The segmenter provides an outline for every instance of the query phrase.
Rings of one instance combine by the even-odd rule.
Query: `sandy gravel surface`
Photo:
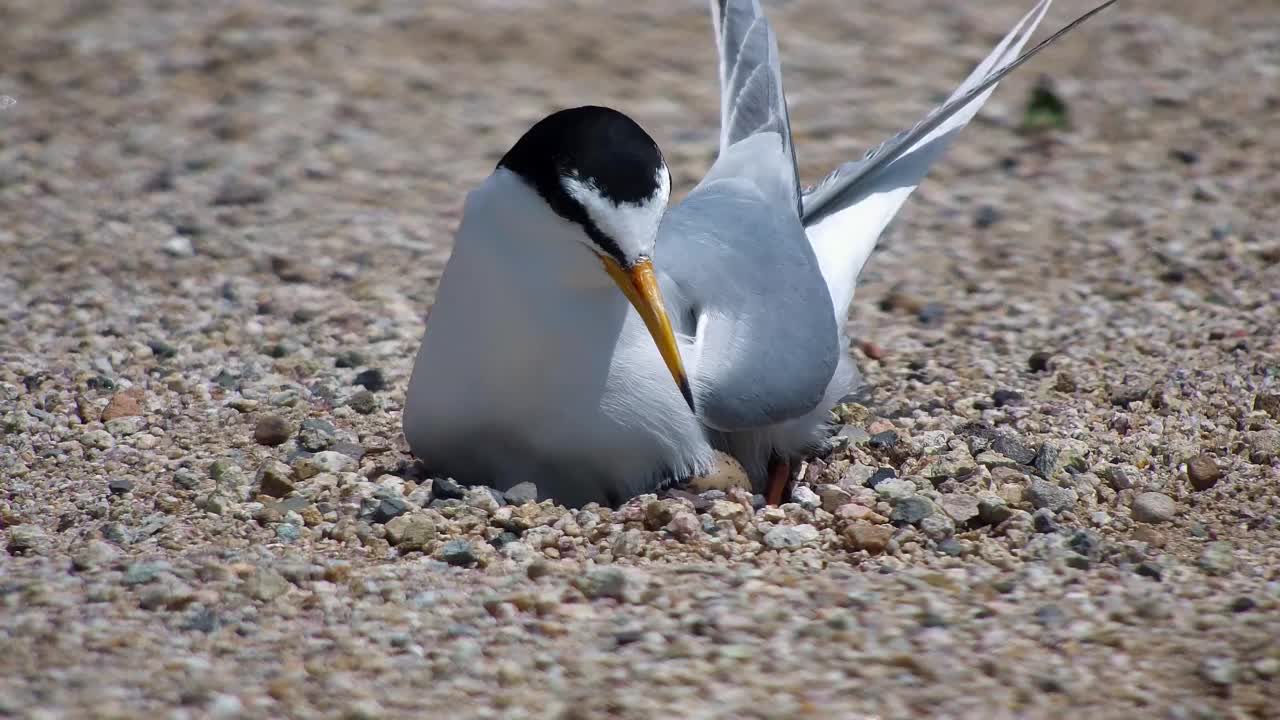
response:
[[[16,99],[0,115],[0,717],[953,718],[1280,718],[1280,132],[1280,11],[1271,0],[1125,2],[1008,80],[906,208],[863,275],[852,325],[870,392],[843,408],[832,454],[810,463],[792,504],[761,510],[740,490],[641,498],[621,508],[569,510],[423,477],[397,428],[411,361],[465,193],[529,124],[556,107],[593,102],[621,107],[655,134],[685,191],[712,160],[717,130],[714,47],[702,3],[470,2],[189,3],[16,0],[0,4],[0,95]],[[942,98],[1013,22],[1028,2],[774,2],[804,175],[809,181],[911,122]],[[1033,135],[1018,132],[1037,75],[1052,74],[1071,126]],[[1046,31],[1087,8],[1064,0],[1045,23]]]

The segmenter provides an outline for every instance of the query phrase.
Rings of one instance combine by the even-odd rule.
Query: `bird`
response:
[[[559,110],[538,121],[508,149],[489,176],[466,196],[463,213],[426,322],[403,405],[402,427],[411,451],[431,473],[502,490],[531,481],[539,496],[569,505],[618,505],[628,499],[713,470],[721,453],[739,461],[755,489],[776,504],[786,495],[792,466],[831,436],[831,409],[862,381],[844,334],[858,277],[882,232],[958,132],[972,119],[1005,75],[1116,0],[1100,4],[1027,52],[1021,52],[1052,2],[1039,0],[945,101],[917,123],[805,189],[800,184],[776,36],[758,0],[711,0],[721,93],[719,153],[703,179],[678,203],[670,207],[671,175],[658,144],[637,122],[619,110],[593,104]]]

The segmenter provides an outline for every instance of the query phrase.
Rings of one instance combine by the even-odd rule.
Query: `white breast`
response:
[[[700,425],[688,410],[645,327],[589,249],[571,235],[580,229],[552,213],[534,192],[512,174],[499,170],[468,197],[464,218],[419,350],[405,404],[404,431],[414,453],[429,466],[465,482],[487,482],[503,488],[532,479],[543,493],[571,503],[615,499],[642,491],[662,473],[692,473],[707,468],[712,456]]]

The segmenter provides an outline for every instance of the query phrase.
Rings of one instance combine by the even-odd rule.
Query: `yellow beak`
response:
[[[611,257],[602,257],[606,270],[636,310],[645,323],[660,353],[691,411],[695,409],[693,397],[674,334],[659,290],[651,261],[646,257],[629,269],[624,269]]]

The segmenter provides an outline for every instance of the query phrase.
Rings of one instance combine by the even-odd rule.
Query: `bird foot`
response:
[[[791,463],[787,460],[775,458],[770,461],[769,474],[765,489],[766,504],[776,506],[781,504],[790,491],[791,469]]]

